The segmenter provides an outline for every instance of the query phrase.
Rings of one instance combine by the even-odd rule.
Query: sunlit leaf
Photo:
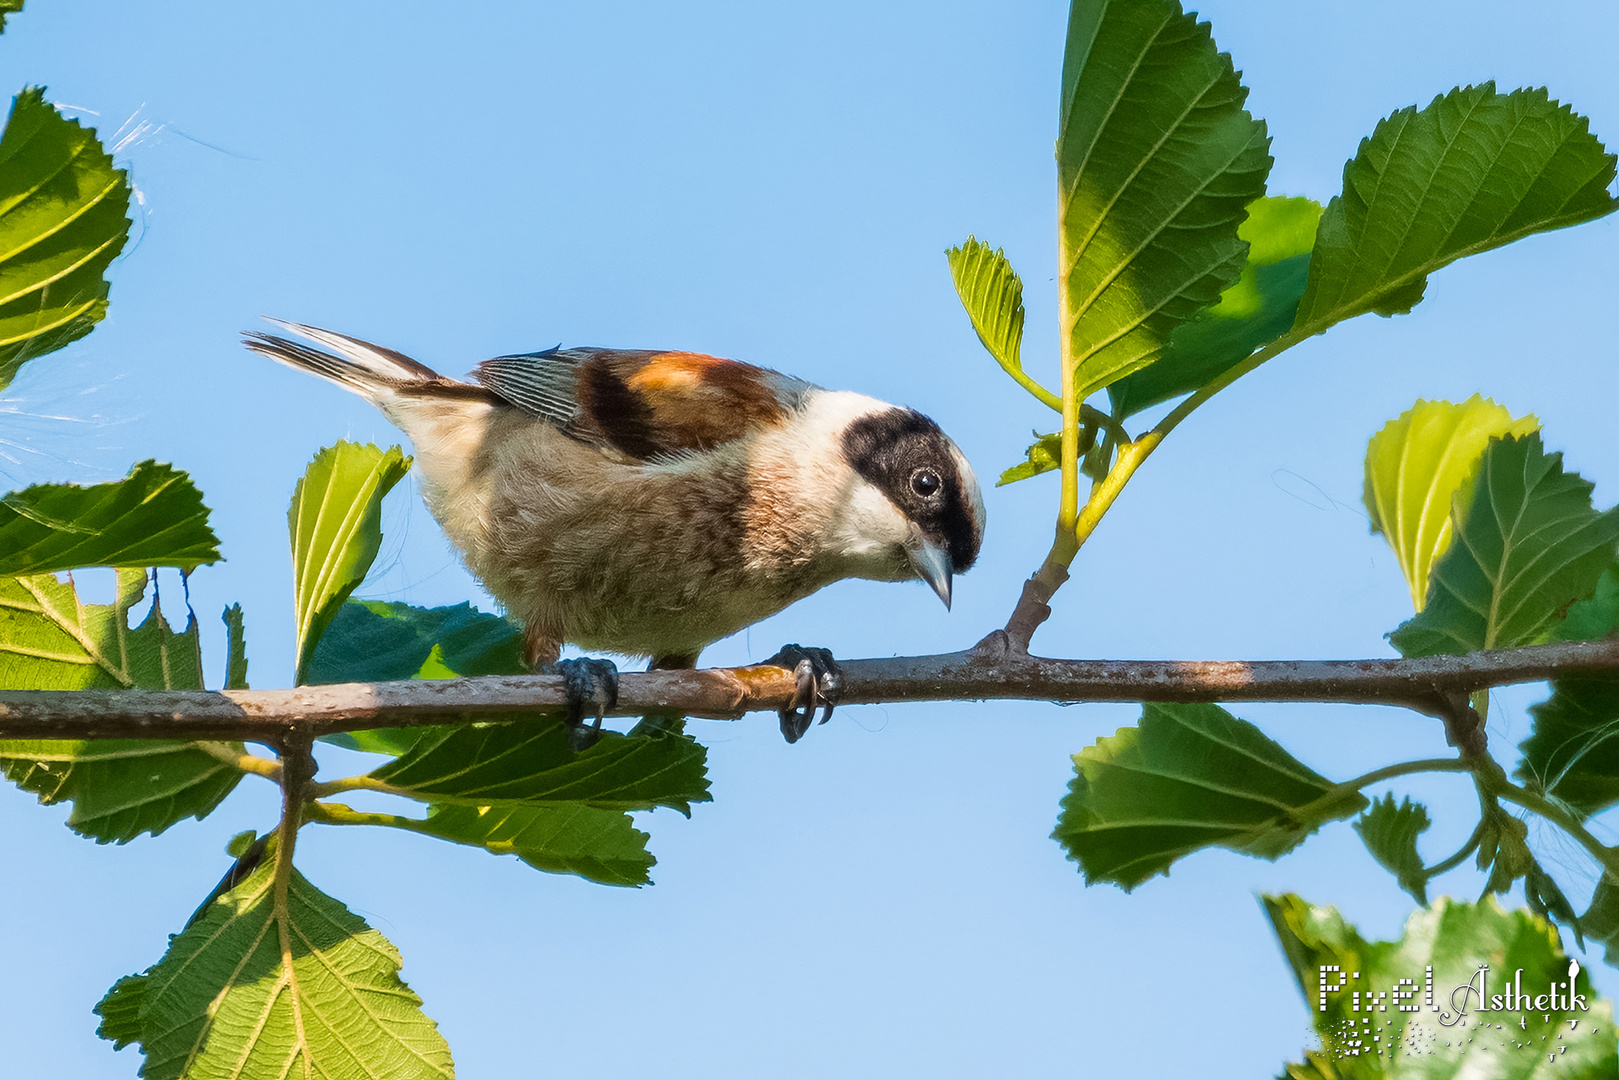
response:
[[[662,733],[626,736],[607,731],[593,747],[577,752],[569,748],[566,724],[561,721],[529,721],[436,729],[416,743],[406,754],[367,775],[424,801],[480,806],[498,802],[576,802],[603,809],[642,810],[664,805],[689,815],[691,803],[710,800],[704,747],[682,734]]]
[[[122,1043],[138,1041],[145,1056],[142,1080],[175,1080],[197,1078],[339,1077],[360,1080],[447,1080],[454,1075],[449,1049],[434,1022],[421,1011],[421,1000],[399,977],[401,958],[391,942],[292,870],[283,904],[276,895],[273,864],[268,863],[208,906],[200,920],[172,938],[166,955],[143,975],[121,980],[98,1007],[104,1036]]]
[[[1027,460],[1004,471],[997,481],[997,487],[1006,485],[1061,468],[1061,436],[1059,432],[1048,435],[1038,435],[1036,440],[1026,451]]]
[[[1179,858],[1205,848],[1218,846],[1271,860],[1285,854],[1326,822],[1351,817],[1368,804],[1357,791],[1340,789],[1299,762],[1256,727],[1211,704],[1146,704],[1139,726],[1122,728],[1074,756],[1075,772],[1054,836],[1081,867],[1087,882],[1108,881],[1128,889],[1167,869]]]
[[[1373,436],[1367,448],[1363,499],[1369,513],[1373,531],[1382,533],[1392,547],[1409,587],[1415,611],[1422,612],[1427,599],[1431,566],[1449,547],[1453,536],[1452,507],[1457,494],[1468,491],[1490,440],[1508,435],[1526,436],[1540,427],[1533,415],[1514,420],[1505,408],[1476,394],[1461,404],[1421,400]]]
[[[384,451],[374,445],[342,441],[319,452],[296,486],[288,516],[293,556],[297,641],[297,681],[303,684],[314,649],[342,604],[363,579],[381,546],[380,506],[383,497],[408,471],[411,462],[397,445]]]
[[[59,582],[54,575],[0,579],[0,688],[66,690],[99,688],[202,689],[197,623],[191,617],[182,633],[171,630],[156,599],[139,627],[128,628],[128,613],[146,593],[147,575],[143,570],[120,570],[116,599],[112,605],[83,605],[70,582]],[[47,804],[72,801],[68,826],[99,842],[125,842],[146,831],[156,835],[186,817],[206,817],[234,787],[243,775],[199,744],[166,740],[0,740],[0,773]],[[240,744],[210,744],[233,754],[243,752]]]
[[[130,190],[124,171],[116,169],[91,130],[65,117],[45,101],[43,88],[29,88],[16,96],[0,144],[0,260],[0,390],[8,386],[22,364],[85,336],[105,314],[109,287],[103,275],[127,239]]]
[[[1250,245],[1240,278],[1220,295],[1219,301],[1173,331],[1162,357],[1147,367],[1107,386],[1114,415],[1120,419],[1203,386],[1291,328],[1307,278],[1310,255],[1323,207],[1309,198],[1266,196],[1249,205],[1247,218],[1238,229],[1238,237]]]
[[[963,245],[947,250],[947,256],[955,287],[981,342],[997,363],[1040,400],[1055,409],[1061,409],[1061,399],[1037,384],[1023,372],[1020,351],[1025,315],[1022,300],[1022,283],[1001,250],[991,248],[970,235]]]
[[[1405,108],[1382,120],[1345,168],[1343,193],[1330,202],[1323,217],[1296,326],[1312,333],[1368,311],[1386,315],[1408,312],[1422,298],[1428,275],[1458,258],[1488,250],[1532,234],[1599,218],[1619,206],[1607,190],[1615,176],[1615,159],[1591,133],[1586,118],[1550,99],[1545,89],[1522,89],[1500,95],[1489,82],[1440,94],[1425,109]]]
[[[1591,502],[1592,485],[1575,473],[1563,471],[1561,453],[1545,453],[1539,433],[1490,441],[1470,490],[1458,496],[1452,513],[1457,540],[1433,566],[1431,591],[1425,609],[1389,636],[1404,656],[1424,656],[1530,644],[1549,635],[1572,602],[1591,596],[1603,571],[1613,564],[1619,540],[1619,509],[1597,512]]]
[[[1353,824],[1368,849],[1379,864],[1396,876],[1401,888],[1410,893],[1419,905],[1427,905],[1426,891],[1427,876],[1417,848],[1417,838],[1430,827],[1430,820],[1424,806],[1407,798],[1396,806],[1392,796],[1386,794],[1371,805]]]
[[[43,484],[0,496],[0,576],[27,575],[89,567],[136,567],[167,566],[189,569],[221,559],[201,495],[187,474],[151,460],[135,465],[124,480],[95,485]]]
[[[1399,941],[1368,941],[1332,907],[1313,907],[1294,895],[1263,897],[1264,906],[1307,1004],[1320,1048],[1305,1049],[1303,1061],[1286,1066],[1283,1076],[1292,1080],[1468,1080],[1474,1078],[1529,1080],[1612,1077],[1619,1068],[1611,1004],[1596,993],[1587,974],[1565,954],[1556,929],[1528,912],[1503,910],[1492,896],[1474,905],[1443,898],[1409,916]],[[1521,968],[1521,988],[1548,1004],[1551,985],[1572,983],[1579,1000],[1564,1008],[1481,1011],[1478,993],[1502,994]],[[1427,995],[1431,969],[1433,994]]]
[[[1243,108],[1247,94],[1227,55],[1219,52],[1207,28],[1172,0],[1084,0],[1071,6],[1063,70],[1057,152],[1059,183],[1059,300],[1062,335],[1075,368],[1080,399],[1159,358],[1175,328],[1215,301],[1239,278],[1249,246],[1237,236],[1248,206],[1263,194],[1270,161],[1266,128]]]

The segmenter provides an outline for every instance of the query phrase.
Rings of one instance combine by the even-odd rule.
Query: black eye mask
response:
[[[928,538],[942,545],[950,554],[953,572],[965,572],[977,559],[980,537],[967,493],[946,437],[932,420],[912,410],[896,408],[854,420],[843,436],[843,455],[856,472],[886,494],[909,519],[916,523]]]

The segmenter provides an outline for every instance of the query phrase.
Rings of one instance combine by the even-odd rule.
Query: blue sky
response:
[[[221,607],[244,604],[254,686],[287,686],[293,659],[286,500],[312,453],[339,438],[396,442],[395,431],[361,400],[245,353],[236,335],[266,313],[372,338],[457,374],[486,356],[565,343],[690,349],[735,357],[921,408],[992,478],[1051,418],[983,355],[952,292],[943,250],[971,233],[1005,249],[1027,284],[1026,364],[1054,383],[1054,127],[1064,3],[242,4],[33,0],[0,40],[11,84],[40,83],[115,143],[141,194],[134,240],[115,266],[109,318],[86,340],[29,366],[0,399],[0,485],[112,478],[147,456],[188,468],[206,495],[228,561],[191,579],[211,671],[223,669]],[[641,815],[660,861],[651,889],[612,890],[413,836],[310,828],[298,848],[304,873],[390,937],[467,1076],[814,1077],[1120,1075],[1270,1076],[1303,1045],[1308,1017],[1253,895],[1293,889],[1384,936],[1396,933],[1411,904],[1340,824],[1277,864],[1204,852],[1130,894],[1084,884],[1049,836],[1075,751],[1135,718],[1131,707],[996,703],[849,708],[790,748],[770,715],[693,727],[709,747],[715,801],[693,815]],[[1438,274],[1414,315],[1346,324],[1249,376],[1176,431],[1087,546],[1035,650],[1065,656],[1232,658],[1391,655],[1382,635],[1410,613],[1404,583],[1358,504],[1365,439],[1418,398],[1484,394],[1543,421],[1548,443],[1596,482],[1599,505],[1619,498],[1612,311],[1619,310],[1619,222],[1609,219],[1472,259]],[[1332,196],[1345,160],[1381,116],[1463,82],[1547,86],[1619,143],[1618,7],[1593,0],[1520,4],[1415,0],[1339,5],[1223,0],[1203,7],[1274,134],[1272,193]],[[148,966],[224,868],[227,837],[275,820],[270,786],[247,782],[214,817],[118,848],[96,848],[16,789],[0,788],[0,1043],[14,1077],[131,1077],[139,1060],[95,1039],[90,1007],[118,976]],[[842,583],[710,650],[708,663],[746,663],[803,640],[852,658],[958,649],[1000,624],[1049,542],[1056,483],[1050,476],[988,493],[987,545],[947,616],[925,586]],[[1396,710],[1293,705],[1240,708],[1313,767],[1341,779],[1390,761],[1445,752],[1437,724]],[[362,595],[430,604],[488,600],[457,563],[408,482],[385,506],[385,551]],[[1470,830],[1473,797],[1455,778],[1408,785],[1439,817],[1423,849],[1440,858]],[[1498,694],[1489,735],[1503,753],[1526,735],[1531,689]],[[1592,881],[1574,851],[1540,839],[1573,888]],[[1458,870],[1440,884],[1471,898],[1483,882]]]

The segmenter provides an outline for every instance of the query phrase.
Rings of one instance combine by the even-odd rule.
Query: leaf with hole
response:
[[[381,542],[380,507],[384,495],[407,474],[411,462],[397,445],[384,451],[373,445],[343,441],[319,451],[296,486],[289,513],[295,588],[297,680],[302,685],[316,645],[343,603],[363,579],[379,551]]]
[[[1613,564],[1619,541],[1619,509],[1597,512],[1591,502],[1592,485],[1575,473],[1563,471],[1561,453],[1545,453],[1539,433],[1490,440],[1470,489],[1458,495],[1452,512],[1456,541],[1432,567],[1429,599],[1423,610],[1388,636],[1403,656],[1413,657],[1517,646],[1545,640],[1573,602],[1592,596],[1602,572]]]
[[[1059,310],[1066,358],[1074,365],[1078,400],[1157,360],[1168,347],[1171,334],[1238,281],[1249,247],[1237,234],[1250,204],[1263,195],[1271,161],[1265,127],[1243,108],[1247,95],[1228,55],[1219,52],[1207,27],[1173,0],[1100,0],[1071,6],[1062,78],[1057,154],[1059,189]]]
[[[100,1034],[120,1045],[138,1041],[145,1058],[142,1080],[178,1080],[196,1077],[342,1077],[360,1080],[447,1080],[454,1075],[450,1052],[435,1023],[422,1012],[420,998],[399,978],[400,956],[392,944],[342,905],[292,870],[283,898],[276,895],[273,864],[267,864],[205,908],[202,918],[171,939],[166,955],[145,973],[120,980],[96,1009],[103,1018]]]
[[[98,688],[202,689],[198,628],[193,617],[179,634],[169,627],[157,598],[140,626],[130,629],[128,614],[146,593],[146,572],[120,569],[114,605],[83,605],[70,582],[59,582],[54,575],[0,579],[0,688],[66,690]],[[48,805],[69,800],[73,805],[67,825],[98,842],[126,842],[145,832],[157,834],[188,817],[204,818],[233,790],[243,773],[221,759],[244,753],[240,743],[194,743],[169,740],[0,740],[0,772]]]
[[[1305,286],[1311,254],[1322,205],[1304,197],[1266,196],[1249,205],[1247,219],[1238,227],[1238,237],[1250,246],[1239,280],[1222,292],[1217,303],[1173,330],[1161,359],[1107,386],[1114,416],[1120,419],[1202,387],[1291,329]]]
[[[1145,705],[1139,726],[1122,728],[1073,757],[1075,770],[1054,836],[1081,867],[1087,882],[1108,881],[1130,889],[1195,851],[1216,846],[1272,860],[1287,853],[1323,824],[1353,816],[1368,805],[1364,795],[1341,789],[1302,764],[1257,728],[1213,704],[1151,704]]]
[[[1374,435],[1367,448],[1363,498],[1374,531],[1383,534],[1393,549],[1412,596],[1414,611],[1424,610],[1432,565],[1450,546],[1453,537],[1452,508],[1457,494],[1469,491],[1490,440],[1508,435],[1522,437],[1538,430],[1539,424],[1533,415],[1514,420],[1505,408],[1476,394],[1461,404],[1421,400]]]
[[[124,480],[89,486],[70,484],[42,484],[0,496],[0,576],[20,576],[91,567],[175,567],[189,570],[221,558],[201,495],[187,474],[151,460],[136,464]]]
[[[17,94],[0,143],[0,253],[0,324],[0,389],[7,387],[23,364],[85,336],[105,314],[109,287],[104,274],[127,240],[130,189],[125,172],[115,168],[92,130],[68,119],[44,100],[44,89],[35,87]]]
[[[1294,328],[1313,335],[1342,320],[1370,312],[1386,315],[1406,313],[1423,297],[1428,275],[1459,258],[1496,248],[1526,236],[1599,218],[1619,206],[1607,189],[1615,178],[1615,158],[1590,131],[1587,119],[1551,99],[1544,89],[1519,89],[1502,95],[1490,81],[1439,95],[1422,111],[1410,106],[1382,120],[1345,168],[1343,192],[1329,203],[1321,222],[1305,294],[1300,304]]]

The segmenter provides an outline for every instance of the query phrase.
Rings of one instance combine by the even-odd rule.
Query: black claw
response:
[[[597,658],[582,658],[557,661],[550,670],[562,676],[567,697],[567,712],[565,718],[569,727],[569,742],[572,749],[581,750],[595,743],[600,736],[602,722],[606,712],[616,706],[618,694],[618,671],[613,661]],[[594,722],[588,727],[582,723],[588,706],[594,704]]]
[[[831,716],[842,691],[842,670],[828,649],[789,644],[763,663],[783,667],[793,671],[797,685],[793,701],[780,711],[781,732],[788,743],[794,743],[805,734],[813,722],[818,705],[826,706],[820,722],[824,724]]]

